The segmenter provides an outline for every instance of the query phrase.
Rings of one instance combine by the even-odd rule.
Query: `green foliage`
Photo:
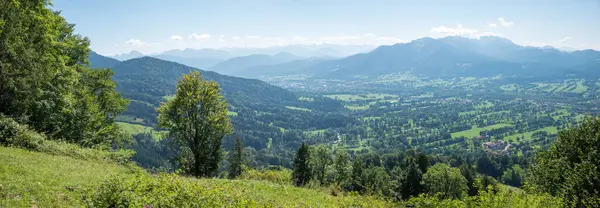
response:
[[[228,170],[228,174],[229,178],[235,178],[242,174],[244,162],[244,148],[243,143],[240,136],[236,134],[235,139],[234,150],[230,151],[228,159],[229,163]]]
[[[270,169],[267,168],[258,170],[250,168],[245,167],[238,179],[248,180],[263,181],[270,182],[275,184],[286,185],[292,185],[292,171],[284,168]]]
[[[406,157],[403,162],[402,169],[399,165],[392,170],[392,176],[394,177],[396,186],[394,190],[395,192],[395,200],[406,200],[421,193],[424,188],[421,182],[423,174],[418,166],[415,161],[414,157]]]
[[[366,194],[369,195],[388,196],[392,195],[391,190],[393,184],[390,183],[391,179],[390,175],[386,172],[385,168],[381,167],[370,167],[363,170],[363,176],[362,176]]]
[[[426,190],[431,196],[437,196],[443,199],[459,199],[465,196],[468,190],[467,181],[461,174],[460,170],[457,168],[453,168],[446,164],[438,163],[431,167],[423,176],[423,183]]]
[[[407,201],[401,203],[401,207],[464,207],[499,208],[511,207],[528,208],[544,208],[563,207],[562,201],[559,199],[546,194],[542,195],[527,194],[523,192],[517,192],[505,190],[496,194],[489,192],[480,192],[480,194],[476,196],[472,196],[461,199],[443,199],[437,196],[431,196],[423,194],[418,197],[414,197]]]
[[[348,190],[358,192],[360,193],[365,191],[365,185],[364,178],[362,177],[364,174],[364,167],[363,162],[360,158],[356,157],[355,157],[352,162],[351,172]]]
[[[106,149],[122,145],[127,139],[114,124],[114,117],[126,108],[127,102],[115,90],[115,83],[111,80],[112,72],[107,69],[89,69],[87,63],[89,40],[74,33],[74,25],[67,23],[63,17],[48,8],[49,1],[43,0],[33,1],[0,1],[0,8],[4,8],[0,18],[0,52],[0,113],[15,118],[21,123],[26,123],[34,129],[47,135],[52,139],[61,139],[88,147],[101,147]]]
[[[172,138],[167,137],[159,141],[155,140],[154,136],[149,133],[141,133],[133,135],[133,142],[130,148],[136,152],[132,158],[136,163],[138,165],[147,169],[164,171],[168,172],[177,170],[179,164],[176,163],[176,159],[179,151],[179,146],[175,144]]]
[[[519,187],[523,185],[525,178],[525,172],[519,165],[515,165],[509,169],[505,170],[503,174],[501,178],[501,179],[504,183],[512,186]]]
[[[371,197],[353,195],[332,197],[323,192],[316,190],[254,181],[238,180],[206,179],[196,179],[179,177],[173,174],[159,174],[155,176],[144,174],[139,174],[135,177],[131,178],[111,177],[98,187],[89,190],[85,200],[87,206],[96,207],[143,207],[147,206],[154,207],[389,207],[395,204]]]
[[[334,182],[338,184],[343,184],[347,183],[350,177],[350,160],[348,152],[345,150],[337,150],[334,160],[333,165],[334,166],[335,174]]]
[[[171,134],[180,144],[188,149],[192,153],[191,162],[192,165],[188,171],[195,176],[211,176],[215,175],[222,157],[221,150],[222,138],[226,135],[232,132],[231,122],[227,114],[228,105],[221,94],[221,91],[217,83],[213,81],[207,81],[202,78],[199,72],[195,71],[185,76],[178,82],[175,98],[161,105],[157,110],[159,113],[159,126],[169,129]]]
[[[125,207],[143,207],[148,204],[157,207],[194,207],[193,203],[201,203],[196,207],[220,207],[224,206],[245,207],[395,207],[394,203],[368,196],[360,196],[353,194],[341,194],[334,197],[323,191],[303,188],[297,188],[290,185],[290,170],[278,170],[244,171],[240,179],[249,174],[257,176],[247,180],[196,179],[164,174],[153,176],[144,172],[137,168],[129,168],[106,162],[75,159],[68,156],[55,156],[13,148],[0,147],[0,207],[107,207],[107,204],[115,204],[130,205]],[[264,181],[253,181],[260,175]],[[267,180],[278,181],[286,183],[263,182]]]
[[[316,146],[310,146],[309,151],[309,165],[312,171],[311,175],[313,179],[317,181],[321,184],[325,184],[326,175],[326,171],[327,167],[331,165],[332,161],[330,149],[324,145],[318,145]]]
[[[130,150],[125,150],[121,149],[110,151],[100,149],[88,148],[81,148],[79,145],[67,143],[63,141],[57,141],[47,140],[45,136],[32,130],[25,125],[19,124],[11,118],[7,118],[0,115],[0,145],[4,146],[28,149],[32,151],[41,152],[53,155],[66,156],[72,157],[78,159],[94,161],[115,162],[121,164],[130,164],[129,159],[133,156],[134,152]]]
[[[475,181],[475,186],[479,191],[480,192],[484,191],[495,193],[499,191],[499,185],[498,183],[493,177],[485,175],[480,175]]]
[[[578,127],[560,131],[557,139],[547,151],[542,152],[536,156],[535,163],[530,166],[530,174],[529,181],[535,190],[549,193],[555,196],[561,197],[568,206],[579,207],[596,207],[600,206],[600,189],[598,185],[600,182],[600,118],[586,118],[584,122]]]
[[[293,163],[292,181],[295,186],[303,186],[309,182],[312,178],[312,171],[309,162],[311,159],[309,148],[306,144],[302,143],[297,152],[294,158]]]
[[[231,196],[217,189],[205,189],[202,185],[176,176],[172,174],[160,174],[155,177],[145,174],[139,174],[131,179],[125,179],[118,177],[111,177],[98,187],[89,191],[85,201],[87,206],[92,207],[205,207],[244,207],[257,206],[256,202],[239,196]]]
[[[468,190],[467,192],[469,196],[473,196],[477,194],[478,192],[478,190],[476,186],[475,185],[476,173],[475,171],[470,165],[466,164],[462,164],[459,168],[462,175],[466,179],[467,183]]]
[[[27,149],[39,149],[46,137],[30,129],[25,125],[20,124],[11,118],[7,118],[0,114],[0,145],[6,146],[19,147]]]

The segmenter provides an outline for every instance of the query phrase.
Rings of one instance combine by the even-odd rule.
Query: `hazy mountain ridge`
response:
[[[93,51],[91,51],[88,58],[90,66],[93,68],[111,68],[116,65],[120,63],[120,61],[112,58],[103,56]]]
[[[595,60],[600,59],[600,52],[591,50],[568,52],[561,51],[553,48],[544,48],[520,46],[507,39],[496,37],[482,37],[478,39],[473,39],[461,37],[446,37],[441,39],[423,38],[407,43],[401,43],[389,46],[381,46],[369,53],[359,54],[337,60],[327,61],[305,69],[306,73],[323,78],[347,78],[355,76],[376,76],[384,74],[410,71],[414,74],[429,76],[491,76],[501,74],[505,76],[543,76],[560,75],[575,70],[580,66],[587,66],[592,68],[600,66]]]
[[[255,66],[247,68],[237,72],[235,75],[238,76],[251,78],[255,78],[263,76],[280,76],[296,74],[304,74],[303,69],[313,66],[324,61],[331,60],[335,58],[329,57],[310,57],[312,58],[301,59],[279,64],[263,65]]]
[[[131,51],[127,53],[115,54],[117,55],[110,56],[108,57],[116,59],[120,61],[125,61],[131,59],[137,58],[145,56],[146,55],[138,51],[134,50]]]
[[[283,52],[274,55],[254,54],[246,56],[236,57],[227,60],[219,63],[208,69],[209,70],[229,75],[235,75],[239,72],[245,69],[252,67],[264,65],[273,65],[280,64],[300,59],[303,59],[303,57],[296,56],[292,54]]]

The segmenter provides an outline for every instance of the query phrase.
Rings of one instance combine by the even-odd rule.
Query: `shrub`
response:
[[[25,125],[20,124],[11,118],[8,118],[0,114],[0,144],[4,146],[19,147],[27,149],[34,150],[40,147],[45,138],[45,136],[34,131],[30,129]]]
[[[265,169],[257,170],[250,168],[244,167],[242,173],[238,178],[239,179],[247,180],[266,181],[277,184],[286,185],[291,185],[291,170],[283,168],[279,169],[280,170],[274,169]]]
[[[111,162],[115,162],[121,164],[128,164],[134,153],[132,150],[122,150],[108,151],[90,148],[83,148],[78,145],[67,143],[63,141],[57,141],[47,140],[45,135],[38,133],[31,129],[26,125],[20,124],[13,119],[0,115],[0,145],[4,146],[22,148],[33,151],[41,152],[53,155],[60,155],[72,157],[77,159],[102,161]]]
[[[438,196],[431,196],[422,194],[418,197],[414,197],[409,200],[402,203],[402,207],[478,207],[493,208],[516,207],[530,207],[534,208],[537,207],[541,208],[562,207],[563,205],[561,199],[545,194],[541,195],[531,194],[521,191],[517,192],[508,190],[503,190],[496,193],[489,191],[480,191],[479,196],[474,196],[466,197],[461,200],[455,199],[443,199]]]
[[[195,182],[179,177],[174,174],[168,174],[162,173],[154,177],[147,174],[141,173],[132,178],[123,178],[112,176],[98,187],[86,191],[85,204],[90,207],[257,207],[256,202],[239,197],[233,197],[218,189],[208,189]]]

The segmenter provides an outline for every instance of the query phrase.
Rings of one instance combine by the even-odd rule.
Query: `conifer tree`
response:
[[[311,170],[309,166],[309,162],[310,156],[309,152],[308,147],[305,143],[302,143],[295,156],[293,162],[293,169],[292,176],[293,184],[296,186],[303,186],[310,181],[311,177]]]

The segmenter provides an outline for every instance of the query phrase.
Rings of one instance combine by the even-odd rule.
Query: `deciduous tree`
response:
[[[157,110],[159,114],[158,118],[159,126],[169,129],[172,136],[183,146],[189,149],[192,155],[191,160],[191,165],[188,171],[193,175],[202,177],[213,176],[217,170],[222,158],[221,148],[222,138],[226,135],[232,132],[232,128],[230,119],[227,115],[228,109],[228,104],[223,98],[221,91],[217,83],[213,81],[205,81],[197,70],[189,74],[182,77],[177,84],[175,97],[171,100],[162,104]]]

